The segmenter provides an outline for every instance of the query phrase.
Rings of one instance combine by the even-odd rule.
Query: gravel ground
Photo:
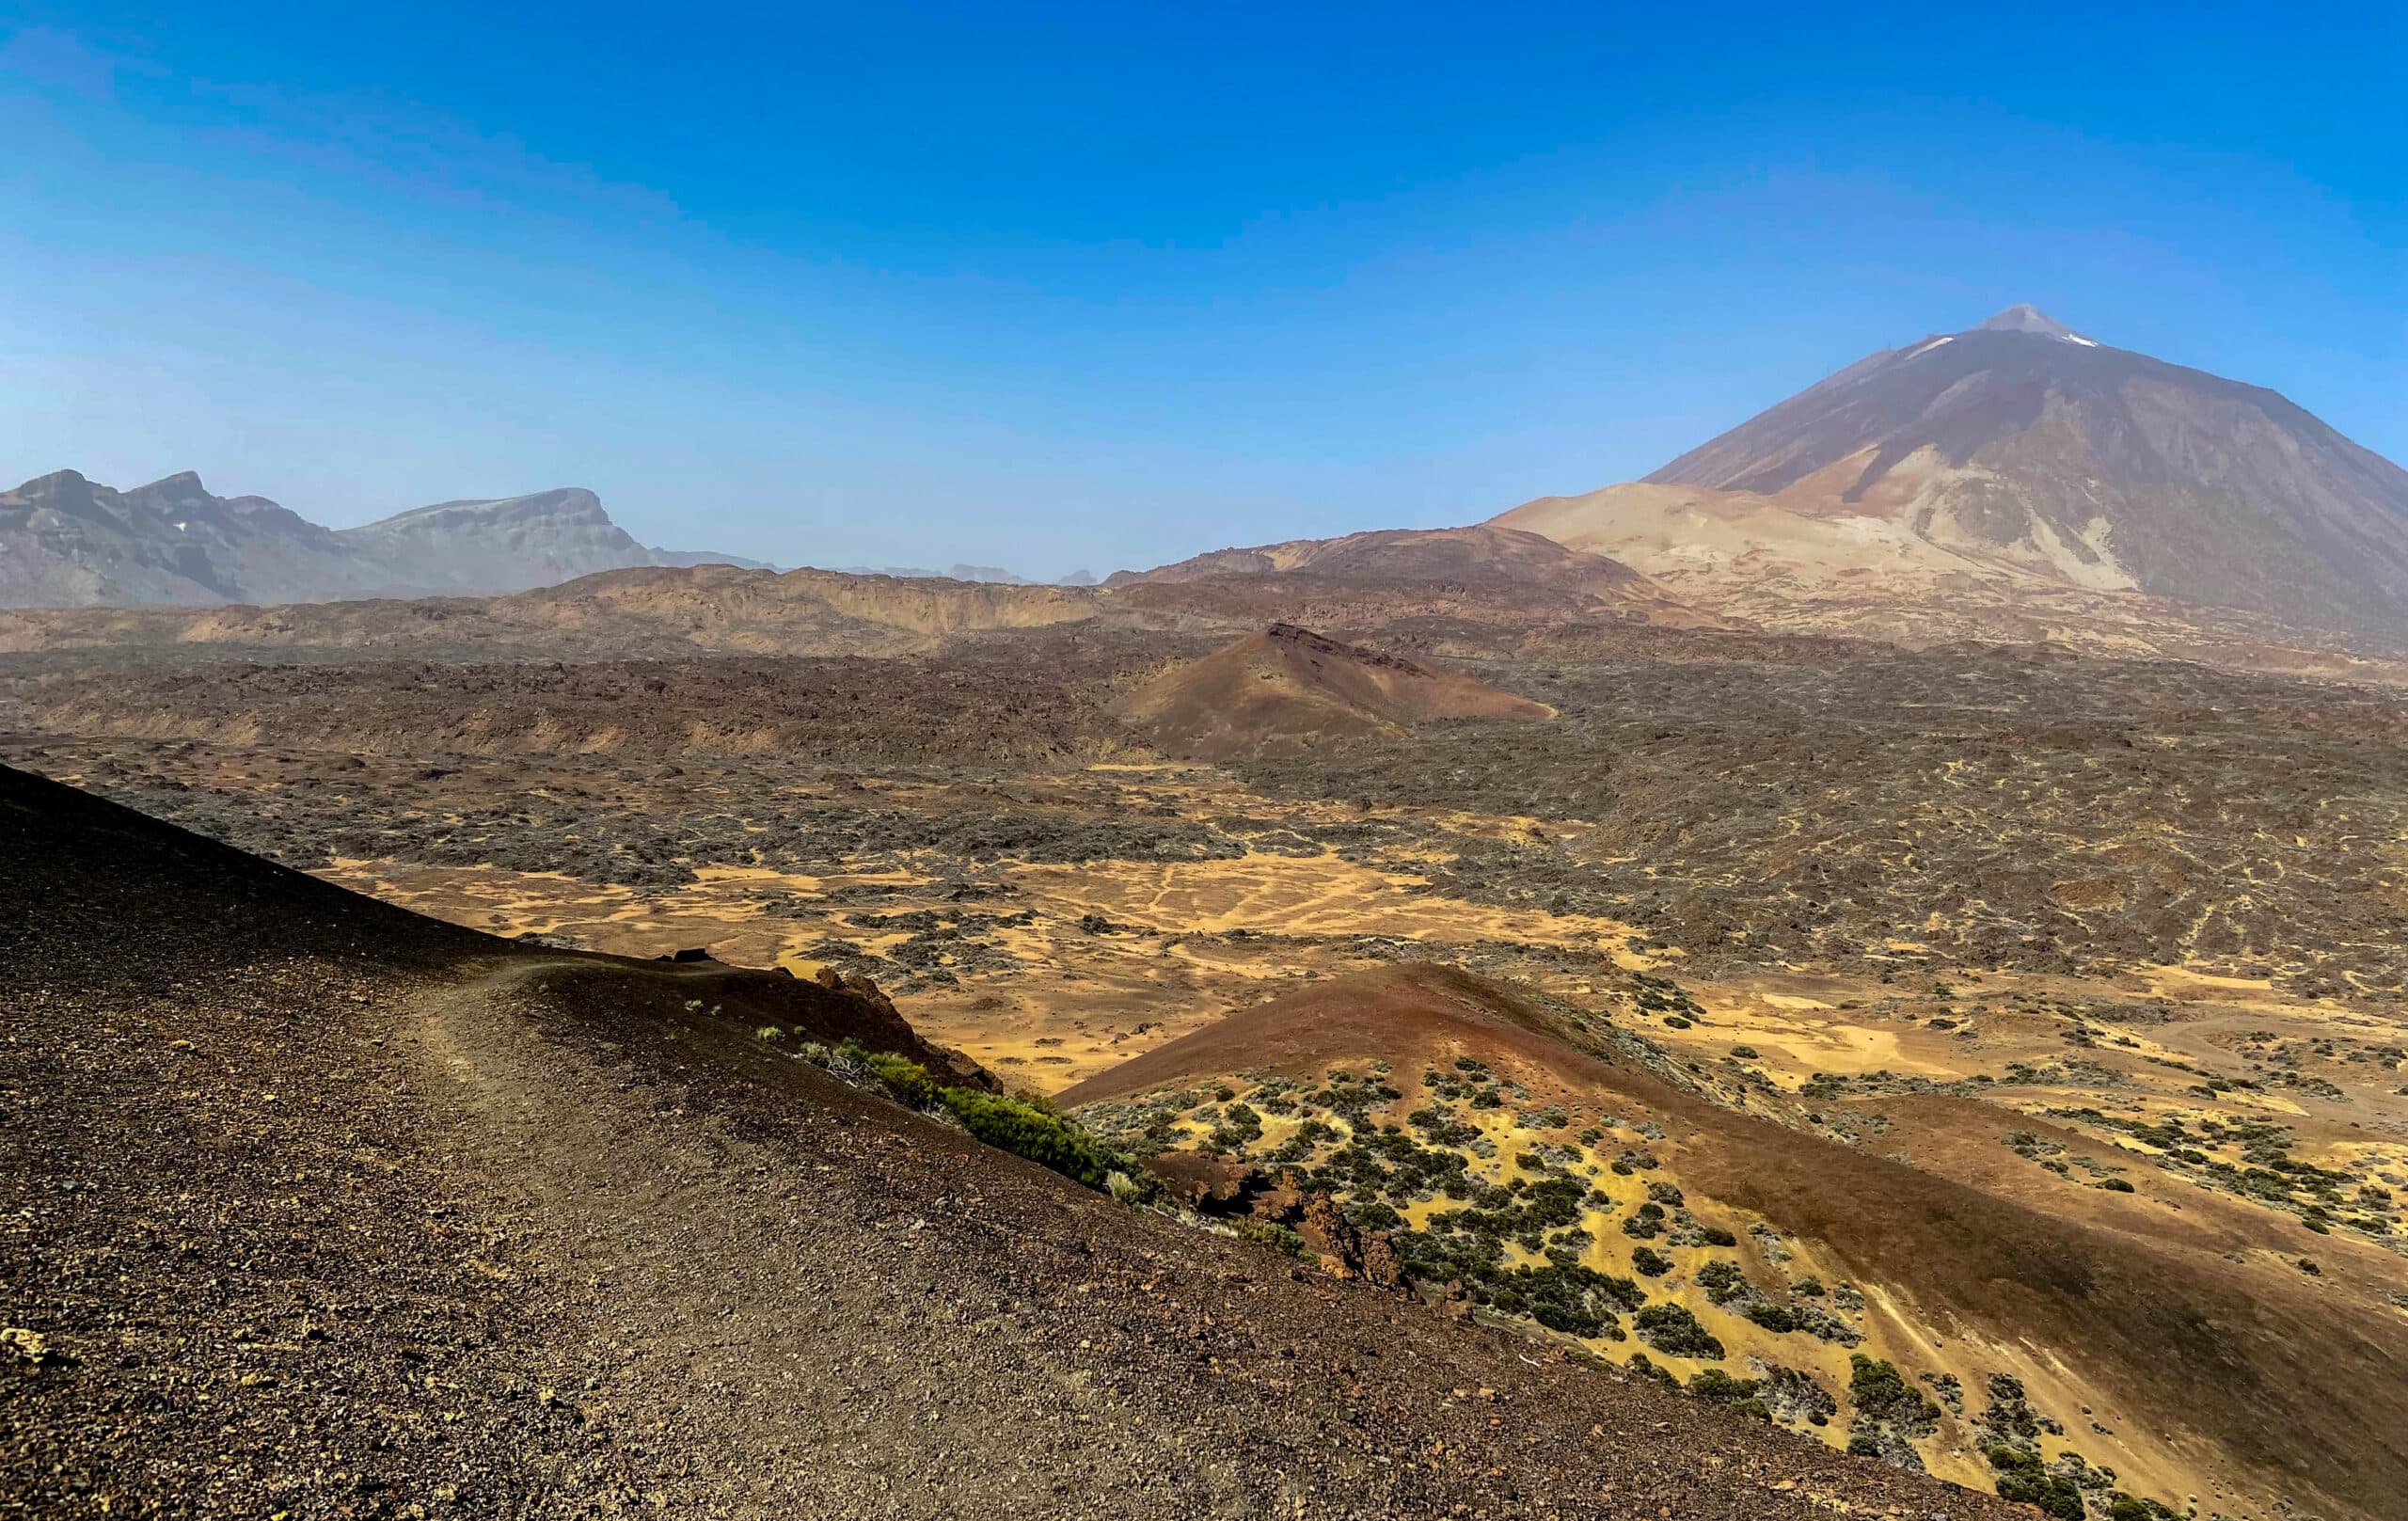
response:
[[[1924,1518],[2015,1514],[2004,1505],[1553,1357],[1535,1346],[1117,1204],[823,1077],[708,1021],[633,1013],[595,975],[558,980],[559,959],[417,921],[15,772],[0,771],[0,962],[9,969],[0,1055],[0,1216],[8,1223],[0,1318],[18,1330],[0,1377],[0,1509],[22,1514],[537,1515],[671,1512],[707,1515],[940,1516],[1001,1511],[1063,1516],[1824,1516],[1839,1506]],[[623,963],[630,989],[681,971]]]

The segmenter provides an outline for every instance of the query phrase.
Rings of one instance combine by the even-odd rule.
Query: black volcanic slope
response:
[[[1648,481],[1771,494],[1840,462],[1865,456],[1841,499],[1858,502],[1910,456],[1927,448],[1952,467],[1978,467],[1984,476],[1921,505],[1923,531],[1935,505],[1950,513],[1959,529],[2004,546],[2026,536],[2032,516],[2070,545],[2101,518],[2113,554],[2147,593],[2320,622],[2342,618],[2395,629],[2408,627],[2408,471],[2356,444],[2278,393],[2091,341],[2028,308],[2017,308],[1976,329],[1872,355],[1668,464]]]
[[[745,1033],[758,1020],[809,1027],[840,1012],[779,976],[526,951],[377,906],[55,784],[0,768],[0,956],[8,971],[0,1067],[0,1213],[10,1234],[0,1264],[0,1512],[27,1514],[942,1516],[1586,1515],[1820,1518],[1843,1503],[1922,1517],[2008,1516],[2009,1507],[1592,1370],[1408,1302],[1318,1278],[1264,1251],[1142,1214],[832,1081]]]

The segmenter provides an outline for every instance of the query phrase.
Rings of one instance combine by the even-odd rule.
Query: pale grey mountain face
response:
[[[705,550],[671,550],[655,547],[649,549],[653,564],[673,567],[689,567],[704,565],[726,565],[740,569],[775,571],[781,568],[770,562],[720,552]]]
[[[511,592],[547,585],[600,571],[642,566],[725,563],[746,568],[771,568],[734,555],[646,548],[611,522],[594,493],[566,487],[515,498],[438,503],[350,531],[326,530],[261,497],[213,497],[189,471],[121,493],[62,470],[0,494],[0,607],[247,603],[262,605],[362,597]]]
[[[2096,346],[2096,341],[2078,333],[2029,304],[2019,304],[2004,309],[1980,325],[1975,331],[2007,331],[2028,333],[2087,346]]]
[[[956,563],[943,570],[913,566],[855,566],[834,567],[838,574],[888,577],[904,579],[922,578],[943,579],[978,583],[1019,585],[1043,584],[1005,568],[963,563]],[[1066,585],[1094,585],[1094,578],[1083,571],[1054,584]]]
[[[2077,566],[2091,585],[2120,585],[2182,601],[2242,609],[2322,625],[2408,631],[2408,472],[2350,440],[2279,394],[2099,343],[2029,307],[2012,308],[1975,328],[1871,356],[1664,466],[1647,481],[1751,493],[1804,503],[1820,516],[1854,513],[1893,520],[1931,540]]]

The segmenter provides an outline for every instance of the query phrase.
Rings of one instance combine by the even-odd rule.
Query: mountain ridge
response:
[[[604,570],[706,562],[767,569],[761,562],[709,551],[673,551],[644,547],[613,522],[591,490],[565,486],[519,496],[435,502],[348,530],[325,528],[262,496],[216,497],[188,469],[119,492],[68,469],[34,478],[0,495],[0,607],[57,607],[266,605],[385,596],[526,591]]]
[[[1275,624],[1200,659],[1179,664],[1116,702],[1113,711],[1156,747],[1189,757],[1211,759],[1305,746],[1332,738],[1399,733],[1418,722],[1446,719],[1541,720],[1554,717],[1553,709],[1462,675],[1389,654],[1339,642],[1292,624]]]

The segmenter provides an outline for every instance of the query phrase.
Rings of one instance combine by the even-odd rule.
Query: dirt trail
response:
[[[820,1514],[950,1514],[984,1499],[1120,1514],[1250,1513],[1245,1488],[1197,1465],[1203,1491],[1170,1485],[1151,1497],[1128,1492],[1132,1468],[1185,1466],[1173,1434],[1097,1418],[1093,1377],[1061,1362],[1013,1312],[1006,1284],[960,1270],[911,1201],[860,1186],[825,1159],[807,1164],[722,1115],[697,1115],[573,1044],[545,1039],[522,1017],[519,992],[541,974],[592,963],[566,959],[507,961],[418,1000],[416,1029],[433,1075],[465,1113],[461,1145],[492,1189],[506,1228],[565,1292],[560,1312],[584,1323],[559,1371],[595,1434],[675,1453],[732,1513],[790,1507],[805,1492]],[[987,1245],[1012,1255],[1058,1256],[990,1231]]]

